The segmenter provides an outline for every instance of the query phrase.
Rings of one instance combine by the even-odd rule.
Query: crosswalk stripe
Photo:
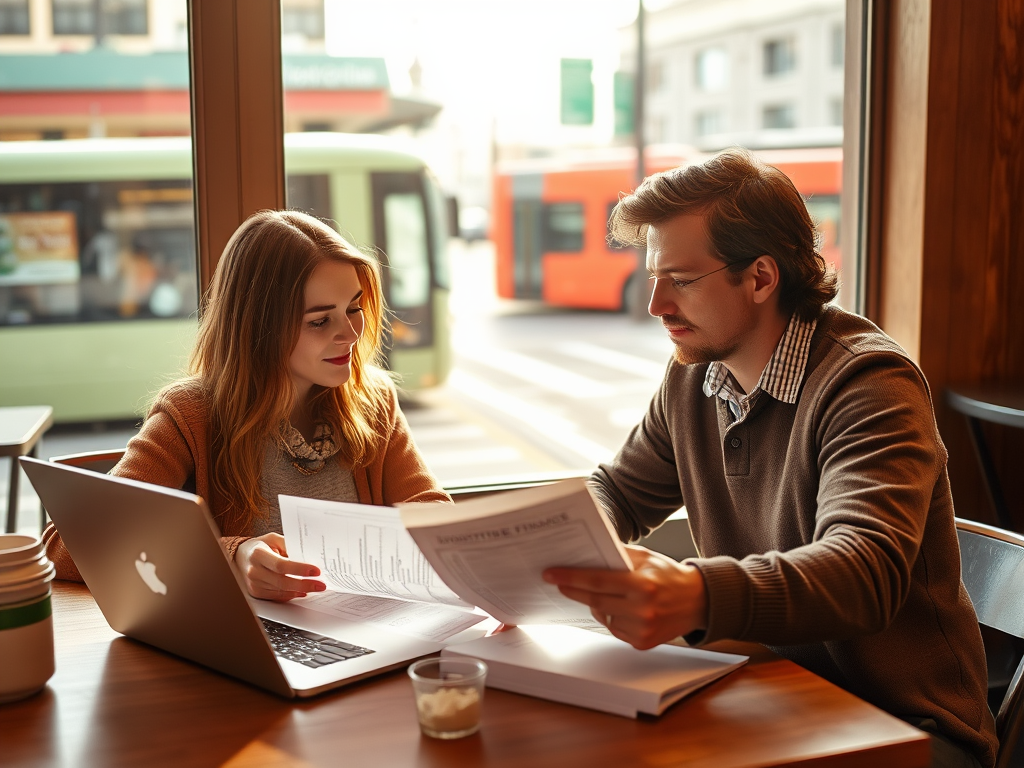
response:
[[[480,379],[460,369],[454,369],[449,377],[448,386],[511,417],[524,422],[539,434],[584,458],[587,462],[595,464],[610,459],[614,451],[578,434],[576,424],[565,418],[531,403],[498,390]]]
[[[522,460],[522,454],[512,446],[496,446],[487,448],[441,451],[424,449],[423,454],[429,466],[433,469],[441,467],[453,467],[476,466],[484,464],[499,464]]]
[[[651,379],[660,380],[664,374],[667,361],[657,362],[639,356],[610,349],[586,342],[566,342],[556,346],[556,351],[562,354],[617,370]]]
[[[427,443],[440,444],[477,439],[486,436],[486,432],[478,425],[453,423],[445,424],[422,425],[410,418],[410,428],[414,437],[421,448]]]
[[[614,394],[614,388],[608,385],[530,356],[508,350],[473,348],[466,347],[458,349],[458,356],[506,373],[553,392],[579,398],[607,397]]]

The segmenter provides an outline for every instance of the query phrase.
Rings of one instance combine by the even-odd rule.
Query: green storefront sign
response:
[[[560,100],[560,115],[562,125],[592,125],[594,120],[594,88],[592,78],[593,63],[591,59],[561,59]]]

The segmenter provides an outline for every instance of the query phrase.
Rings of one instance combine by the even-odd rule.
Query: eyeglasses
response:
[[[740,264],[754,261],[757,257],[753,257],[736,262],[732,264],[727,264],[722,267],[689,280],[685,279],[666,277],[668,278],[660,278],[652,274],[648,278],[656,282],[660,279],[670,279],[674,288],[680,292],[695,283],[709,276],[727,269],[735,264]]]

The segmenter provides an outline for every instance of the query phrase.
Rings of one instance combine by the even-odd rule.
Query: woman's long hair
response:
[[[312,419],[330,423],[340,447],[340,459],[354,468],[370,463],[381,445],[380,422],[390,397],[381,363],[381,338],[386,322],[379,267],[375,259],[360,252],[324,223],[302,212],[267,210],[252,215],[233,234],[222,255],[205,299],[197,341],[189,362],[189,372],[201,381],[208,400],[211,432],[211,488],[224,499],[230,517],[245,522],[265,512],[266,503],[260,492],[260,477],[267,443],[288,419],[295,395],[288,364],[301,330],[306,283],[318,265],[329,260],[353,265],[361,288],[364,329],[352,352],[351,375],[346,383],[333,389],[314,385],[309,395]]]

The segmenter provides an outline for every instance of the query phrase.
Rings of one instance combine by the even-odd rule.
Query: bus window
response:
[[[408,309],[427,303],[430,288],[426,222],[421,198],[413,193],[388,194],[384,200],[385,228],[390,270],[391,302],[394,309]]]
[[[450,288],[450,270],[447,258],[447,246],[448,232],[446,228],[438,224],[448,216],[448,202],[438,182],[431,173],[426,176],[428,195],[427,197],[431,213],[428,223],[428,228],[430,235],[434,281],[435,286],[446,290]]]
[[[583,203],[549,203],[544,205],[543,214],[543,252],[579,252],[583,250],[584,213]]]
[[[608,228],[607,231],[606,242],[609,250],[614,251],[619,251],[628,249],[632,246],[622,243],[611,236],[610,227],[612,213],[617,205],[618,201],[608,202],[606,219]]]
[[[327,222],[337,230],[337,224],[332,218],[329,178],[327,174],[288,174],[286,181],[287,187],[286,204],[289,209],[308,213]]]
[[[192,189],[188,179],[170,180],[16,184],[0,184],[0,326],[187,317],[196,311],[198,295],[193,226]]]
[[[839,242],[840,232],[840,197],[836,195],[812,195],[806,201],[806,207],[819,235],[819,250],[826,262],[834,265],[837,270],[841,269],[841,263]]]
[[[394,314],[391,325],[393,348],[431,346],[433,339],[430,244],[428,240],[427,212],[422,173],[374,173],[372,177],[375,219],[374,224],[376,244],[385,256],[383,279],[387,299]]]

